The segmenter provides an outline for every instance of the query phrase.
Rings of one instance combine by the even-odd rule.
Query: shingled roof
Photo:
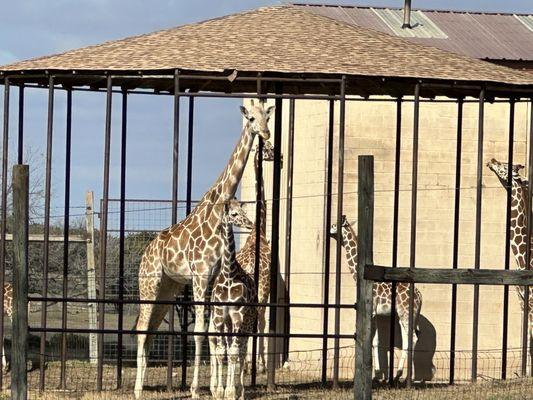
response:
[[[231,71],[315,74],[344,74],[352,76],[391,77],[487,82],[521,85],[533,85],[532,75],[427,46],[416,44],[402,38],[391,36],[378,31],[349,24],[290,5],[262,8],[134,37],[114,41],[70,51],[60,54],[23,61],[0,67],[0,72],[6,74],[19,71],[136,71],[170,71],[177,69],[192,71],[213,72]]]

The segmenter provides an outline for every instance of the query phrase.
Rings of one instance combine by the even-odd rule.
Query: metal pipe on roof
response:
[[[410,29],[412,28],[410,19],[411,11],[411,0],[405,0],[404,5],[403,12],[404,10],[404,15],[402,29]]]

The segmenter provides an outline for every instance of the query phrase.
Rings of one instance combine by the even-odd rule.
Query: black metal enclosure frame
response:
[[[44,391],[46,377],[44,364],[46,333],[62,333],[61,387],[66,388],[66,333],[99,333],[97,390],[102,390],[103,365],[103,334],[116,334],[121,344],[123,334],[147,333],[170,334],[169,349],[172,348],[172,339],[177,334],[171,329],[168,332],[124,329],[122,312],[124,304],[153,303],[148,301],[124,300],[124,230],[127,176],[127,97],[132,95],[165,95],[174,97],[173,119],[172,223],[177,223],[178,161],[180,152],[180,103],[183,97],[189,100],[186,205],[188,214],[192,209],[192,149],[194,135],[194,98],[252,98],[275,99],[277,108],[274,122],[275,160],[272,189],[271,271],[268,333],[253,333],[252,385],[256,383],[256,341],[260,335],[268,338],[269,353],[288,353],[288,346],[276,350],[276,338],[322,338],[322,383],[328,383],[327,347],[328,339],[334,339],[333,385],[339,385],[339,339],[355,339],[355,335],[340,334],[340,309],[356,309],[355,298],[353,304],[341,304],[342,229],[338,229],[333,267],[336,269],[334,304],[329,303],[331,245],[329,240],[323,241],[324,303],[278,303],[278,289],[280,225],[282,99],[289,99],[289,152],[283,156],[287,166],[286,269],[290,280],[291,224],[292,223],[292,186],[295,116],[297,115],[298,102],[308,100],[329,101],[325,194],[324,237],[327,237],[332,220],[332,198],[337,195],[337,210],[334,218],[340,227],[343,214],[346,101],[395,102],[397,107],[392,266],[397,267],[402,103],[414,101],[413,170],[412,170],[410,269],[413,272],[416,266],[417,177],[420,102],[457,102],[457,155],[456,156],[453,269],[457,269],[463,103],[477,101],[479,105],[478,158],[477,161],[476,239],[474,268],[480,269],[484,105],[486,101],[510,103],[509,165],[512,164],[514,106],[517,101],[531,101],[533,88],[468,81],[467,83],[382,77],[228,73],[202,74],[176,70],[166,73],[145,71],[134,75],[130,71],[92,72],[27,71],[25,73],[0,74],[0,83],[4,85],[3,151],[2,151],[2,225],[0,242],[0,286],[5,282],[9,119],[11,87],[19,87],[18,115],[18,164],[23,163],[24,124],[24,91],[26,87],[48,89],[43,281],[42,297],[28,297],[25,302],[62,302],[62,328],[47,327],[46,307],[42,307],[41,326],[28,328],[29,331],[41,334],[40,389]],[[105,287],[107,220],[109,202],[112,102],[114,95],[121,95],[119,298],[106,298],[102,289],[97,299],[81,299],[68,296],[68,220],[69,220],[70,182],[71,118],[76,91],[92,91],[106,93],[103,198],[101,205],[99,287]],[[55,90],[67,90],[67,139],[65,144],[65,240],[63,279],[65,279],[61,298],[47,296],[48,251]],[[303,307],[323,309],[323,333],[278,332],[276,310]],[[98,329],[68,329],[66,303],[98,303],[99,315]],[[452,285],[450,383],[454,382],[457,284]],[[474,293],[472,380],[476,375],[479,290],[476,284]],[[333,187],[334,104],[339,103],[337,184]],[[119,308],[118,329],[105,328],[105,304],[117,304]],[[508,339],[508,285],[505,286],[503,320],[504,322],[502,357],[505,360]],[[276,385],[274,357],[268,357],[268,386]],[[527,366],[527,329],[522,338],[522,373],[525,375]],[[532,131],[529,138],[529,193],[533,182]],[[181,386],[186,387],[187,370],[187,351],[182,354]],[[167,388],[173,388],[173,361],[169,350]],[[408,385],[411,382],[412,329],[409,329]],[[117,356],[117,388],[122,382],[121,348]],[[188,308],[201,303],[210,306],[212,303],[186,300],[180,303],[186,315]],[[187,336],[209,336],[206,332],[179,332],[185,341]],[[334,330],[329,329],[329,310],[334,309]],[[510,219],[510,191],[507,200],[507,225]],[[410,304],[410,326],[413,326],[413,295]],[[0,340],[3,338],[3,313],[0,313]],[[256,258],[255,276],[257,282],[259,257]],[[389,365],[394,366],[394,352],[391,351]],[[260,226],[260,213],[256,214],[256,228]],[[524,308],[524,322],[527,323],[527,301]],[[394,329],[391,328],[391,348],[394,344]],[[502,366],[502,378],[506,378],[505,361]],[[390,368],[389,380],[393,381],[393,368]],[[531,223],[528,221],[528,236],[531,237]],[[509,241],[506,241],[506,256],[509,255]],[[3,304],[3,291],[0,290],[0,304]],[[169,316],[171,322],[175,321],[172,310]],[[411,281],[410,291],[414,290],[414,281]],[[509,269],[508,256],[504,269]],[[175,304],[175,302],[159,302],[160,304]],[[449,99],[435,98],[448,95]],[[263,170],[259,170],[258,183]]]

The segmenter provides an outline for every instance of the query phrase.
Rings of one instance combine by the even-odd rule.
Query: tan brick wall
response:
[[[327,137],[328,107],[327,101],[296,101],[292,259],[291,264],[291,302],[323,302],[323,262],[322,258],[325,163],[325,146]],[[451,267],[452,260],[457,104],[421,103],[420,122],[416,265],[430,267]],[[352,220],[356,220],[357,155],[370,154],[375,157],[375,213],[374,262],[383,265],[391,265],[396,109],[395,103],[347,102],[344,186],[344,213]],[[478,104],[468,103],[464,105],[461,192],[459,267],[472,268],[474,260]],[[503,268],[505,237],[505,192],[492,172],[483,167],[483,187],[481,268]],[[398,260],[400,267],[409,265],[413,102],[403,103]],[[449,350],[451,287],[444,285],[418,285],[423,297],[422,315],[435,327],[437,353]],[[502,328],[503,289],[499,287],[481,287],[480,294],[479,346],[481,351],[501,348]],[[484,164],[492,157],[507,160],[508,132],[508,104],[486,104],[484,152]],[[457,349],[469,351],[472,341],[472,287],[460,286],[458,290],[457,327]],[[516,105],[514,162],[526,163],[526,135],[528,127],[529,104],[521,103]],[[291,331],[296,332],[322,332],[323,311],[316,309],[293,309],[291,313]],[[515,291],[510,290],[509,347],[520,347],[521,315]],[[343,303],[353,303],[355,299],[355,285],[343,264],[341,298]],[[242,198],[254,199],[253,170],[251,161],[242,182]],[[341,315],[341,333],[354,333],[355,315],[351,310],[342,310]],[[291,350],[307,350],[321,348],[321,340],[292,339]],[[280,269],[284,271],[285,204],[282,200],[280,236]],[[439,376],[447,376],[448,354],[438,353],[434,360]],[[284,102],[284,141],[282,149],[286,153],[288,102]],[[330,302],[334,301],[335,277],[334,272],[330,277]],[[265,183],[270,189],[272,165],[265,167]],[[285,167],[282,171],[282,198],[285,198]],[[330,309],[330,332],[333,332],[334,309]],[[335,242],[332,240],[332,273],[334,270]],[[335,166],[333,175],[335,193],[337,172]],[[336,134],[338,129],[338,104],[336,110]],[[462,371],[467,378],[469,362]],[[351,345],[354,341],[344,340],[341,345]],[[517,266],[511,258],[511,269]]]

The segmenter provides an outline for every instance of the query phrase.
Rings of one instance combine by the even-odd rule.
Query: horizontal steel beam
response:
[[[464,269],[416,268],[412,269],[406,268],[394,268],[372,265],[366,265],[364,275],[366,279],[381,282],[429,283],[434,284],[469,284],[492,285],[509,285],[524,286],[533,285],[533,270],[522,271],[518,270],[486,269]]]
[[[85,243],[90,242],[90,239],[79,235],[69,235],[68,240],[71,243]],[[28,238],[29,242],[44,242],[44,234],[29,234]],[[64,242],[64,239],[63,235],[51,235],[47,238],[49,242]],[[13,241],[13,234],[6,234],[6,241]]]

